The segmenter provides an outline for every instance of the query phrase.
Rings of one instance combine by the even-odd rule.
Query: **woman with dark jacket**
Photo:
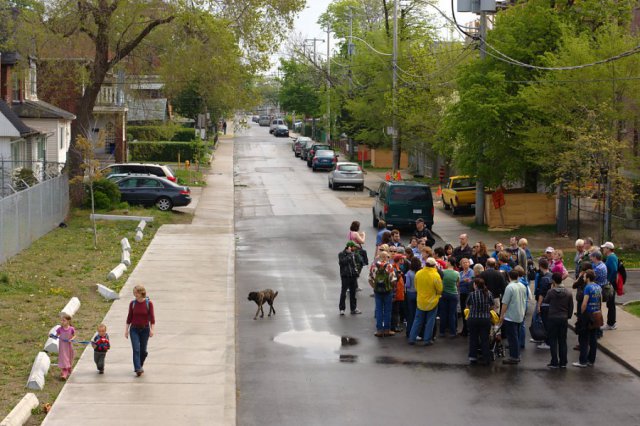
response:
[[[477,363],[478,348],[481,348],[483,364],[488,364],[490,360],[489,343],[489,335],[491,327],[491,319],[490,310],[494,307],[492,293],[486,287],[485,281],[481,278],[475,278],[473,285],[473,292],[469,294],[467,301],[467,306],[469,310],[467,321],[469,333],[469,362],[473,364]]]
[[[567,339],[568,319],[573,315],[573,298],[571,292],[564,287],[562,283],[562,275],[556,272],[552,276],[552,287],[547,293],[542,303],[550,305],[547,318],[547,330],[549,341],[551,357],[551,361],[546,367],[554,369],[561,368],[566,368],[567,362]]]

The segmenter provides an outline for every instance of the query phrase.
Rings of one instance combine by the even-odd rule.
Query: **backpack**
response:
[[[373,275],[373,288],[375,293],[389,293],[393,288],[393,284],[389,273],[387,270],[387,263],[383,264],[377,265],[375,271]]]

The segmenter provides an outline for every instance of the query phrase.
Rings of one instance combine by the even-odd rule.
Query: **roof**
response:
[[[164,121],[168,118],[167,113],[167,105],[168,101],[165,97],[160,99],[127,99],[128,114],[127,115],[127,121],[131,122],[150,121]]]
[[[8,105],[4,100],[0,100],[0,113],[5,116],[8,120],[16,129],[20,134],[21,137],[29,136],[30,135],[39,133],[38,131],[28,127]]]
[[[405,186],[418,186],[429,187],[429,185],[425,183],[413,181],[405,180],[401,180],[399,181],[388,181],[387,183],[392,185]]]
[[[25,100],[22,102],[14,102],[12,106],[13,111],[21,118],[29,118],[36,119],[34,118],[57,119],[73,120],[77,117],[69,112],[46,102],[39,100]]]
[[[9,65],[13,65],[17,63],[21,58],[21,57],[18,53],[14,52],[0,52],[1,57],[0,58],[0,63],[2,64]]]

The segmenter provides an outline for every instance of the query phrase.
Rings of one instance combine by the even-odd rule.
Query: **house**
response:
[[[172,118],[171,106],[163,93],[164,84],[157,75],[138,75],[134,76],[127,76],[125,83],[126,85],[126,99],[128,110],[127,123],[142,125],[152,123],[156,124],[163,123]]]
[[[46,141],[42,160],[50,164],[57,163],[61,167],[66,161],[67,152],[70,143],[71,123],[75,119],[75,115],[39,99],[37,92],[37,73],[36,62],[31,57],[26,61],[28,65],[21,70],[18,66],[18,62],[22,59],[17,53],[2,53],[2,77],[3,85],[2,98],[11,109],[26,126],[39,132],[45,137]]]

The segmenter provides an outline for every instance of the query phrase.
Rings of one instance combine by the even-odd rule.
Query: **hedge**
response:
[[[196,138],[195,129],[191,128],[185,128],[174,125],[158,125],[156,126],[128,126],[127,129],[128,140],[131,141],[135,140],[140,141],[194,141]]]
[[[196,160],[203,162],[207,150],[205,144],[201,141],[186,142],[164,141],[138,141],[136,142],[128,142],[129,150],[129,154],[132,161],[178,162],[178,158],[182,162],[188,160],[192,162]]]

